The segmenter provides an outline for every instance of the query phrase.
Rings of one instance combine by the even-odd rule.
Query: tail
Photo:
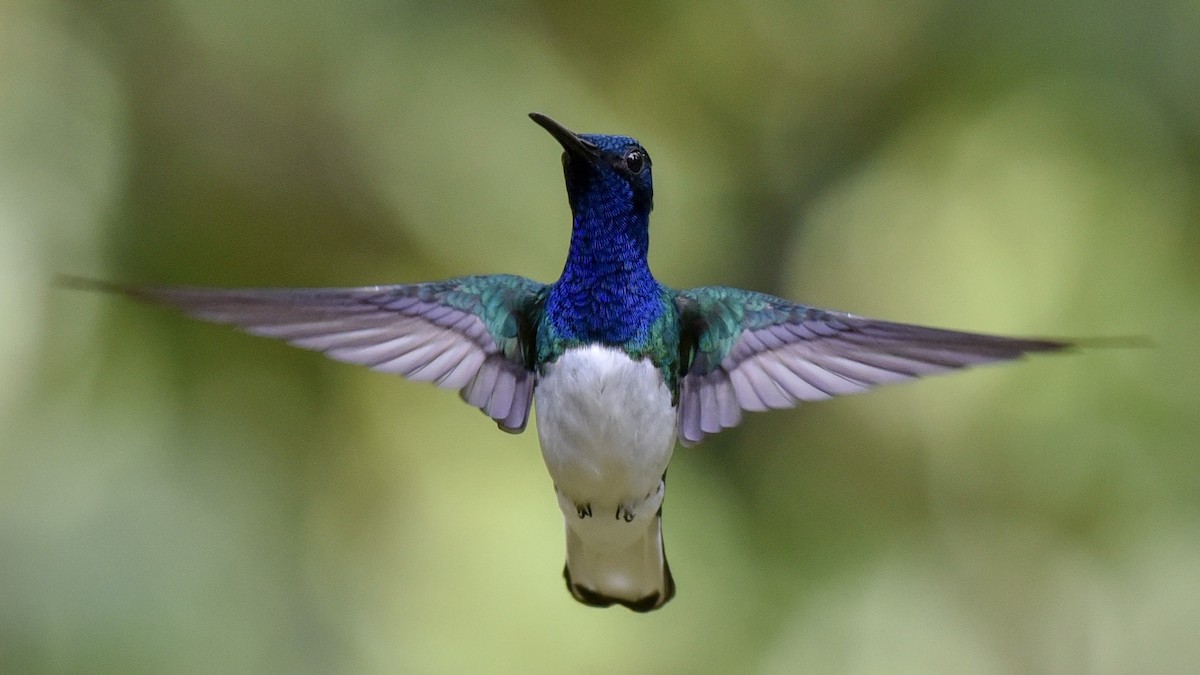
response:
[[[660,608],[675,596],[675,585],[666,560],[661,527],[661,507],[648,524],[644,533],[629,545],[614,550],[611,546],[591,546],[568,525],[566,529],[567,537],[567,559],[564,572],[567,588],[575,599],[589,606],[606,607],[618,603],[636,612],[647,612]]]

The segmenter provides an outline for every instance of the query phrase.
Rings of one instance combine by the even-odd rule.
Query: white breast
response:
[[[622,351],[597,345],[570,350],[550,365],[539,379],[535,395],[538,433],[545,463],[560,493],[575,504],[592,504],[599,509],[640,503],[657,490],[674,448],[676,417],[669,392],[657,367],[647,360],[635,361]]]

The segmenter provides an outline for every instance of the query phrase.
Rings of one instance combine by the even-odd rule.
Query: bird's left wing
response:
[[[681,317],[683,375],[680,380],[677,433],[683,445],[697,444],[704,436],[738,424],[743,410],[754,411],[792,407],[800,401],[818,400],[865,391],[875,386],[984,363],[1015,359],[1026,353],[1061,350],[1071,345],[1061,341],[1004,337],[945,330],[876,320],[795,304],[774,296],[724,287],[706,287],[679,292],[675,301]]]
[[[71,284],[118,292],[135,298],[176,308],[195,318],[237,326],[248,333],[281,339],[297,346],[322,352],[332,358],[460,391],[462,399],[486,412],[504,431],[521,432],[527,423],[535,380],[532,362],[535,308],[542,300],[544,285],[519,276],[495,275],[466,277],[422,284],[320,289],[222,289],[183,287],[140,287],[68,279]]]

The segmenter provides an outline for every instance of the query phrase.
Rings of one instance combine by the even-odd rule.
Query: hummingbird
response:
[[[864,391],[880,385],[1072,346],[1066,341],[995,336],[883,321],[802,305],[764,293],[719,286],[677,290],[659,283],[648,265],[649,221],[653,205],[652,160],[641,143],[627,136],[574,133],[544,114],[529,115],[561,145],[566,190],[572,216],[571,238],[561,277],[549,285],[516,275],[465,276],[436,282],[346,288],[258,289],[135,286],[75,279],[73,283],[171,307],[198,319],[233,325],[250,334],[279,339],[345,361],[456,391],[508,433],[521,433],[535,409],[540,447],[565,524],[566,558],[563,575],[571,596],[588,606],[605,607],[617,604],[642,613],[660,608],[675,596],[675,584],[666,559],[662,529],[666,471],[677,442],[687,447],[740,422],[744,412],[777,409]]]

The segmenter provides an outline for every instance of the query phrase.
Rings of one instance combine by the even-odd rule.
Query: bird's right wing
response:
[[[1054,351],[1070,347],[1069,343],[1053,340],[1014,338],[955,331],[882,321],[800,305],[769,295],[725,287],[705,287],[680,292],[675,302],[680,313],[686,371],[680,381],[678,435],[684,445],[696,444],[706,435],[737,425],[743,412],[794,407],[798,403],[861,392],[877,386],[985,363],[1010,360],[1031,352]]]
[[[492,417],[503,430],[520,433],[527,423],[535,380],[532,359],[535,308],[543,301],[544,285],[519,276],[493,275],[465,277],[422,284],[320,289],[232,289],[130,286],[74,279],[66,280],[73,285],[116,292],[141,300],[172,307],[198,319],[235,326],[251,334],[275,338],[348,362],[457,390],[463,399]]]

